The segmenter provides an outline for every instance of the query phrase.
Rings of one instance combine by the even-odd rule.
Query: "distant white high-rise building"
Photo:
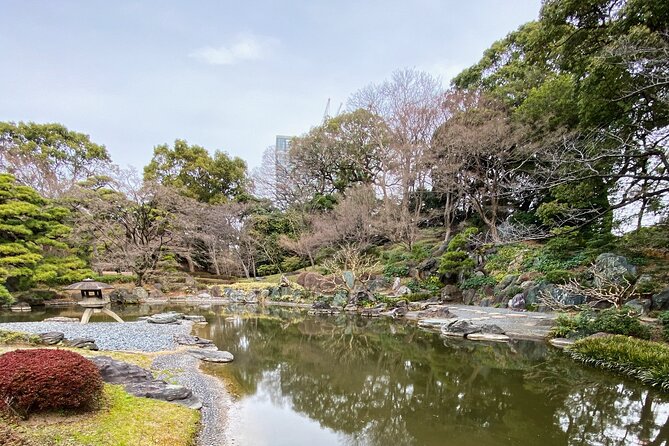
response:
[[[277,135],[275,145],[275,169],[276,177],[277,181],[281,179],[281,175],[286,173],[288,167],[288,153],[290,148],[290,144],[293,137],[289,136],[281,135]]]

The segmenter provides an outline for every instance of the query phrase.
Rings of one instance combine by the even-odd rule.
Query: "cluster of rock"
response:
[[[478,325],[463,319],[457,319],[451,322],[446,323],[440,319],[427,319],[419,321],[419,326],[430,329],[439,329],[444,337],[450,337],[465,338],[471,340],[477,340],[507,342],[511,339],[506,335],[504,330],[498,326],[493,324],[484,324]]]
[[[100,350],[96,344],[94,339],[90,338],[80,338],[66,339],[63,332],[53,332],[46,332],[37,334],[41,343],[45,345],[61,345],[69,347],[78,348],[95,351]]]
[[[196,336],[187,334],[175,334],[174,337],[175,342],[180,345],[193,347],[197,347],[197,349],[191,349],[187,351],[188,354],[203,361],[217,363],[228,363],[234,360],[232,353],[225,351],[220,351],[214,343],[213,341]]]
[[[180,324],[184,321],[189,321],[196,324],[207,324],[206,317],[199,315],[188,315],[187,314],[171,311],[169,312],[160,313],[148,316],[139,317],[138,320],[143,320],[148,323],[157,324],[168,324],[175,325]]]
[[[126,391],[134,396],[156,399],[176,403],[194,409],[200,409],[202,405],[201,401],[194,395],[191,390],[183,386],[174,384],[170,384],[163,380],[154,378],[151,372],[138,366],[121,361],[115,360],[110,357],[104,356],[89,358],[99,369],[103,380],[108,383],[123,385]]]

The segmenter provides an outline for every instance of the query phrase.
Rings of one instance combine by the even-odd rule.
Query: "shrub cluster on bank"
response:
[[[576,360],[592,366],[613,371],[640,380],[649,385],[660,388],[665,391],[669,391],[669,345],[620,335],[600,336],[580,340],[566,349],[567,354]]]
[[[650,329],[639,320],[639,315],[633,309],[627,308],[613,308],[600,311],[590,310],[585,310],[575,315],[562,314],[557,317],[555,326],[551,331],[552,337],[580,338],[601,332],[605,333],[631,336],[642,339],[649,339],[651,334]]]
[[[102,394],[103,382],[98,369],[93,363],[77,353],[64,350],[41,349],[17,350],[0,355],[0,410],[13,412],[24,417],[33,412],[46,410],[90,408],[99,400]]]

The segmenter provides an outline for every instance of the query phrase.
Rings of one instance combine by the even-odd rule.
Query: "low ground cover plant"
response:
[[[565,350],[574,359],[589,365],[623,374],[642,381],[649,385],[669,391],[669,345],[621,335],[612,335],[600,337],[593,337],[580,340]]]

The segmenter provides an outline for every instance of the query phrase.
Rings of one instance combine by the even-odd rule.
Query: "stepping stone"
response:
[[[563,348],[572,345],[575,341],[570,339],[562,338],[554,338],[549,340],[549,343],[554,346],[558,348]]]
[[[444,319],[433,319],[429,318],[427,319],[423,319],[418,321],[418,325],[419,327],[430,328],[440,328],[444,325],[451,321]]]
[[[226,351],[210,350],[188,350],[188,353],[192,356],[203,361],[209,362],[220,363],[228,363],[233,361],[234,357],[231,353]]]
[[[186,320],[191,321],[197,324],[207,324],[206,318],[204,316],[198,315],[185,315],[184,318]]]
[[[90,338],[75,338],[73,339],[63,341],[64,345],[69,346],[74,348],[78,348],[96,351],[100,349],[97,346],[94,339]]]
[[[485,341],[506,342],[510,340],[509,336],[501,334],[483,333],[473,333],[466,336],[467,340]]]
[[[217,349],[212,340],[197,337],[197,336],[186,334],[176,334],[173,336],[175,341],[176,342],[181,345],[196,346],[202,348],[210,348]]]
[[[79,319],[75,318],[59,316],[55,317],[53,317],[44,319],[43,322],[51,322],[70,323],[78,323]]]

